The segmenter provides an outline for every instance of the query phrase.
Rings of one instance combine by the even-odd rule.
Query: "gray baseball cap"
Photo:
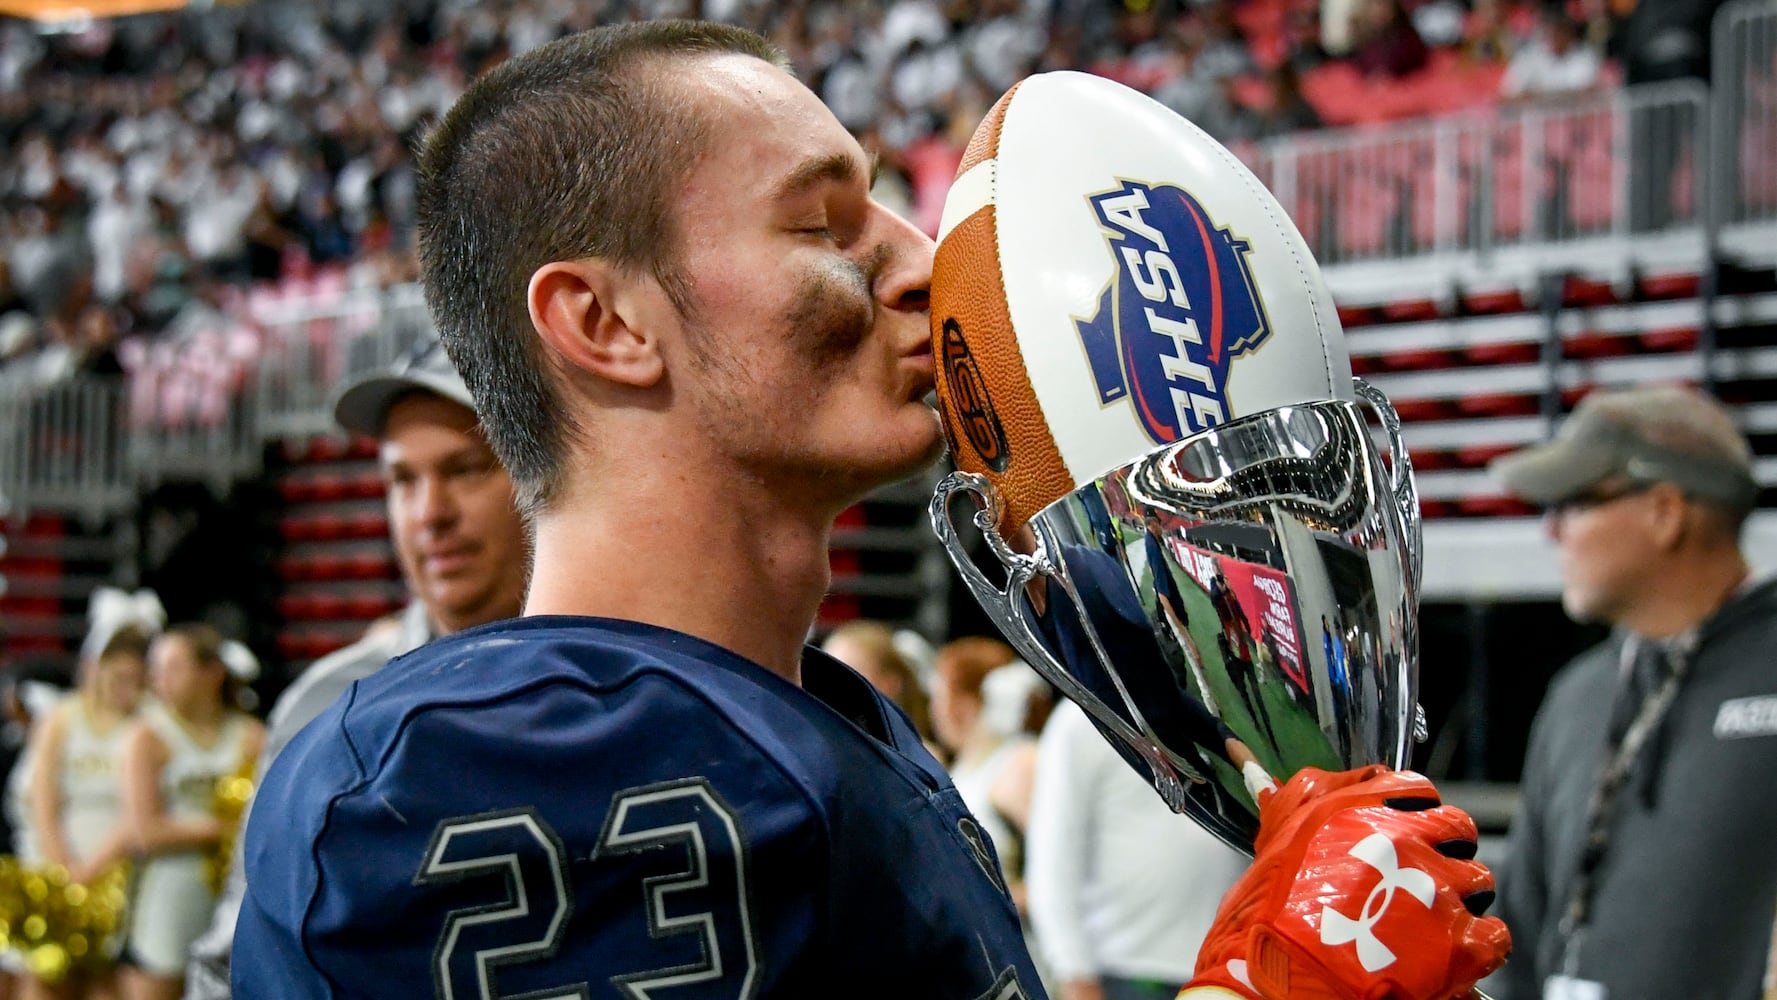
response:
[[[1578,498],[1605,480],[1620,476],[1640,483],[1671,482],[1693,497],[1747,509],[1755,505],[1759,490],[1752,473],[1752,452],[1728,409],[1701,391],[1681,386],[1654,386],[1595,392],[1583,399],[1550,442],[1496,458],[1488,470],[1514,494],[1539,505],[1551,505]]]
[[[353,434],[381,437],[390,406],[400,397],[415,390],[429,392],[475,411],[471,394],[438,340],[430,338],[416,346],[387,369],[360,378],[348,385],[335,401],[334,416],[339,425]]]

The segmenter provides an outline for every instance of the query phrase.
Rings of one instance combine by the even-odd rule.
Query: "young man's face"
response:
[[[678,269],[689,289],[689,312],[672,319],[686,362],[674,368],[703,433],[714,436],[722,453],[747,474],[847,498],[910,474],[932,460],[941,448],[940,423],[924,399],[934,383],[927,306],[933,245],[926,235],[869,198],[871,165],[861,148],[807,88],[765,62],[737,55],[685,61],[674,83],[700,105],[711,133],[708,146],[677,197]]]
[[[511,481],[481,436],[474,414],[462,405],[429,393],[417,392],[397,400],[390,409],[381,441],[379,462],[386,487],[391,533],[406,580],[441,630],[455,631],[517,614],[522,601],[528,554],[522,522],[515,510]]]

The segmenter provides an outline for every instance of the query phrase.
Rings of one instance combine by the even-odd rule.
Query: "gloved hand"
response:
[[[1442,804],[1434,785],[1420,774],[1376,766],[1336,773],[1305,768],[1279,790],[1261,792],[1260,829],[1253,866],[1227,893],[1199,956],[1197,975],[1180,999],[1209,986],[1255,1000],[1447,1000],[1468,994],[1477,981],[1501,965],[1510,949],[1510,933],[1498,918],[1481,917],[1495,896],[1492,874],[1475,860],[1477,829],[1466,812]]]

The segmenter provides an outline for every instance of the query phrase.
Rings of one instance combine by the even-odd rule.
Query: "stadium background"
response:
[[[761,29],[888,166],[877,195],[931,231],[971,127],[1003,89],[1034,69],[1085,68],[1146,90],[1226,140],[1280,197],[1328,271],[1358,371],[1388,392],[1403,416],[1427,517],[1421,679],[1433,736],[1416,761],[1495,827],[1506,819],[1529,723],[1552,671],[1599,635],[1560,614],[1554,558],[1534,511],[1502,495],[1483,470],[1488,458],[1541,438],[1582,395],[1598,387],[1667,380],[1705,385],[1734,405],[1757,450],[1764,497],[1747,535],[1755,565],[1777,570],[1777,7],[1766,0],[1574,0],[1548,8],[1503,0],[1150,0],[903,0],[879,2],[307,0],[95,17],[92,6],[5,0],[0,28],[0,636],[7,660],[70,653],[85,629],[85,598],[100,583],[156,588],[174,620],[207,619],[246,641],[266,663],[262,704],[302,668],[403,604],[370,443],[337,437],[327,407],[332,386],[395,357],[428,329],[412,259],[412,142],[477,70],[561,33],[620,18],[695,13]],[[822,628],[862,615],[908,625],[935,641],[992,630],[959,586],[924,523],[930,478],[888,488],[840,518]],[[1563,30],[1594,65],[1547,41]]]

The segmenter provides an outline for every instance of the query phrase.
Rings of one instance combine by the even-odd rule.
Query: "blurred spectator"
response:
[[[63,868],[72,882],[89,885],[130,856],[133,838],[124,816],[122,800],[123,746],[132,728],[143,691],[149,643],[161,620],[119,622],[102,643],[87,642],[97,650],[82,657],[77,690],[57,705],[33,735],[29,788],[31,827],[36,862]],[[87,966],[76,976],[55,986],[33,978],[27,987],[25,997],[110,998],[116,989],[111,969]]]
[[[1196,121],[1203,130],[1224,144],[1231,144],[1259,139],[1263,131],[1263,122],[1259,114],[1241,103],[1238,92],[1238,80],[1230,75],[1215,79],[1213,97],[1202,109]]]
[[[905,711],[913,723],[915,729],[929,744],[933,740],[928,695],[913,665],[896,647],[894,632],[884,623],[859,620],[840,625],[826,638],[821,647],[825,652],[856,670],[883,694]]]
[[[1465,23],[1460,49],[1467,60],[1473,64],[1507,63],[1521,44],[1520,30],[1511,22],[1512,12],[1519,9],[1508,5],[1507,0],[1476,0]]]
[[[1689,78],[1708,79],[1710,66],[1711,22],[1724,0],[1640,0],[1621,22],[1614,41],[1625,71],[1626,82],[1632,84]]]
[[[1579,28],[1561,9],[1549,8],[1545,12],[1539,34],[1514,54],[1500,83],[1500,95],[1510,101],[1580,93],[1597,87],[1601,81],[1602,61],[1600,53],[1582,40]]]
[[[1202,32],[1202,43],[1197,59],[1198,71],[1213,79],[1220,79],[1253,72],[1255,66],[1250,50],[1234,18],[1234,5],[1232,0],[1208,0],[1196,9]]]
[[[1425,67],[1429,59],[1429,51],[1407,14],[1400,0],[1362,0],[1354,24],[1354,61],[1359,71],[1369,76],[1404,77]]]
[[[1466,5],[1456,0],[1431,0],[1415,7],[1411,12],[1410,19],[1417,34],[1428,46],[1443,47],[1456,45],[1462,40],[1469,11]]]
[[[1183,117],[1209,130],[1202,120],[1210,113],[1211,106],[1221,100],[1220,90],[1208,75],[1198,71],[1197,55],[1202,43],[1200,35],[1193,32],[1179,31],[1172,34],[1165,56],[1164,68],[1165,78],[1151,93],[1155,99]]]
[[[1323,46],[1322,26],[1320,20],[1312,9],[1293,4],[1285,13],[1284,36],[1285,63],[1299,72],[1309,71],[1329,61],[1334,56]]]
[[[1641,1000],[1697,995],[1695,984],[1709,983],[1708,996],[1752,997],[1758,994],[1769,954],[1766,919],[1777,905],[1777,867],[1769,848],[1777,820],[1777,798],[1745,791],[1777,786],[1777,679],[1769,654],[1777,632],[1777,583],[1753,576],[1741,549],[1742,529],[1760,494],[1751,448],[1728,408],[1693,387],[1642,386],[1587,395],[1551,441],[1495,460],[1490,469],[1512,494],[1547,509],[1546,528],[1558,552],[1564,609],[1573,620],[1611,625],[1611,637],[1573,660],[1555,677],[1533,723],[1506,863],[1499,878],[1499,914],[1513,932],[1514,958],[1491,980],[1503,1000],[1565,995]]]
[[[947,751],[951,775],[961,797],[996,848],[1009,885],[1022,908],[1022,839],[1029,808],[1030,785],[1035,764],[1036,744],[1025,729],[1032,698],[1041,683],[1005,643],[995,639],[972,637],[947,642],[938,652],[931,706],[933,726],[941,746]],[[1010,668],[990,685],[989,680],[1004,668]]]
[[[1191,977],[1197,953],[1223,895],[1248,864],[1248,858],[1222,843],[1188,817],[1173,813],[1155,791],[1109,744],[1076,704],[1059,705],[1041,735],[1031,807],[1026,875],[1031,919],[1049,969],[1059,983],[1058,1000],[1171,1000]]]
[[[385,484],[391,539],[413,599],[392,626],[371,629],[360,640],[311,664],[274,705],[256,772],[263,775],[290,739],[357,681],[372,675],[390,660],[437,637],[518,614],[522,603],[527,544],[508,477],[481,436],[470,395],[436,339],[429,339],[390,369],[379,370],[353,383],[336,399],[334,417],[344,431],[380,440],[379,465]],[[186,996],[191,1000],[227,1000],[233,934],[244,893],[244,874],[237,851],[206,931],[192,945]]]
[[[1322,125],[1321,117],[1302,93],[1300,78],[1292,65],[1285,64],[1268,74],[1269,101],[1258,114],[1258,135],[1263,138],[1318,128]]]
[[[158,700],[145,704],[125,747],[124,800],[134,848],[139,858],[130,906],[125,984],[127,1000],[178,1000],[191,944],[207,925],[216,896],[217,882],[207,868],[224,835],[218,811],[218,785],[223,779],[247,772],[264,744],[264,726],[235,707],[234,690],[244,679],[225,655],[222,636],[206,625],[174,626],[155,640],[150,652],[150,683]]]

